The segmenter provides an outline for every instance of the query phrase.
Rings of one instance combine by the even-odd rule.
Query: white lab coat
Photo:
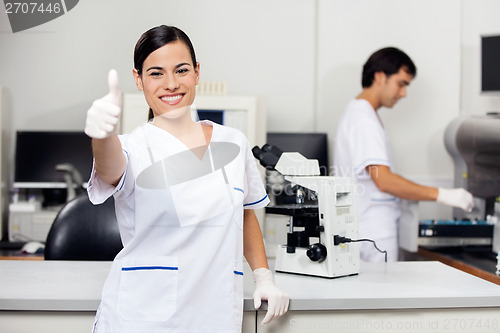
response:
[[[397,260],[398,249],[397,224],[400,214],[399,199],[389,194],[379,191],[367,172],[366,167],[370,165],[385,165],[392,169],[392,165],[389,146],[383,126],[376,112],[368,101],[361,99],[353,99],[347,106],[339,122],[336,134],[334,150],[334,170],[336,175],[351,177],[357,179],[359,237],[375,240],[379,249],[388,251],[388,262]],[[384,255],[376,251],[371,243],[362,242],[360,247],[361,259],[368,261],[384,261]]]
[[[237,130],[208,122],[203,123],[213,126],[212,140],[201,161],[178,140],[167,132],[148,123],[131,134],[120,136],[127,162],[126,172],[116,188],[103,183],[93,171],[89,185],[89,196],[92,202],[99,203],[114,194],[117,218],[124,247],[115,259],[104,287],[95,325],[97,333],[222,332],[241,332],[243,308],[243,208],[262,208],[269,202],[259,173],[246,138]]]

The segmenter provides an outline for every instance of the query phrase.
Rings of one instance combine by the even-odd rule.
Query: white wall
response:
[[[106,79],[109,68],[116,67],[120,76],[122,89],[126,92],[137,92],[132,78],[133,48],[141,33],[154,26],[161,24],[175,25],[183,29],[193,41],[201,67],[201,79],[208,81],[227,81],[228,93],[238,95],[261,95],[266,96],[271,127],[280,127],[282,114],[290,115],[289,122],[294,130],[312,130],[314,125],[311,116],[300,119],[303,111],[310,109],[313,93],[311,89],[313,78],[311,70],[295,70],[313,64],[314,3],[295,0],[254,1],[250,2],[225,0],[209,1],[184,0],[180,1],[150,0],[142,2],[136,0],[80,1],[74,9],[58,19],[24,32],[12,34],[3,11],[0,39],[0,82],[7,86],[12,96],[13,127],[21,129],[60,128],[83,129],[85,113],[92,100],[106,93]]]
[[[386,0],[257,0],[253,1],[231,0],[149,0],[145,2],[134,0],[85,0],[60,18],[24,32],[12,34],[5,12],[0,10],[0,85],[6,86],[11,107],[12,133],[19,129],[83,129],[86,110],[94,99],[106,93],[106,74],[112,66],[118,70],[124,92],[137,92],[131,76],[133,46],[142,32],[158,24],[178,25],[192,38],[201,66],[201,79],[208,81],[227,81],[229,95],[262,95],[267,101],[267,125],[269,131],[326,131],[333,138],[338,118],[348,100],[360,91],[361,66],[372,52],[383,46],[394,45],[408,52],[418,66],[418,75],[408,90],[408,97],[393,108],[381,112],[389,136],[392,140],[395,165],[400,173],[414,180],[435,184],[451,184],[453,163],[444,148],[442,136],[446,125],[459,114],[481,114],[491,109],[500,109],[499,97],[479,95],[479,34],[500,33],[500,21],[496,16],[500,11],[500,2],[495,0],[422,0],[418,1]],[[444,213],[431,206],[429,215]]]

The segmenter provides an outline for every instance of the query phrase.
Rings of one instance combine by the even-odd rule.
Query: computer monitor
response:
[[[199,120],[209,120],[213,122],[218,124],[223,125],[226,123],[225,118],[225,110],[197,110],[197,115]]]
[[[500,92],[500,35],[495,36],[481,36],[481,92]]]
[[[317,159],[320,167],[320,174],[324,176],[329,174],[327,133],[276,133],[278,132],[267,133],[267,144],[274,146],[285,152],[297,152],[309,159]],[[287,181],[275,171],[266,171],[266,188],[272,205],[292,204],[297,203],[296,199],[295,186],[291,183]],[[314,204],[314,198],[310,196],[308,190],[304,201],[309,204]]]
[[[61,164],[68,163],[74,166],[80,174],[83,180],[88,179],[91,171],[93,158],[91,146],[91,140],[84,132],[72,131],[17,131],[16,136],[14,188],[40,188],[44,189],[65,188],[64,173],[56,170],[56,165]]]
[[[309,159],[317,159],[319,163],[321,175],[328,175],[329,166],[328,161],[328,142],[326,133],[294,133],[290,132],[286,133],[271,132],[267,134],[267,142],[269,145],[278,147],[284,152],[298,152]]]

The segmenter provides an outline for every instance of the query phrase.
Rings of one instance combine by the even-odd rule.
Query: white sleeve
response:
[[[124,173],[116,186],[111,185],[103,181],[96,172],[94,166],[94,162],[88,185],[87,192],[90,201],[94,204],[100,204],[107,200],[110,196],[114,196],[117,199],[127,197],[134,191],[134,178],[129,159],[129,154],[127,150],[128,135],[119,135],[120,142],[122,146],[122,150],[126,160],[126,167]]]
[[[249,148],[249,145],[247,141],[245,148],[244,146],[245,152],[245,197],[243,201],[243,205],[245,209],[255,209],[262,208],[268,205],[270,201],[265,190],[265,187],[262,180],[262,177],[259,171],[254,157]]]
[[[126,158],[126,168],[124,173],[116,186],[111,185],[103,181],[96,172],[94,166],[93,166],[90,178],[88,184],[87,192],[90,201],[94,204],[100,204],[106,201],[110,196],[119,195],[124,195],[125,189],[130,189],[133,187],[124,185],[134,179],[129,174],[129,163],[127,151],[123,151]]]
[[[365,169],[368,165],[383,165],[390,166],[390,160],[387,148],[385,133],[382,127],[378,124],[371,120],[361,118],[354,128],[350,132],[348,143],[352,158],[353,159],[352,164],[354,168],[354,173],[360,178],[369,177]]]

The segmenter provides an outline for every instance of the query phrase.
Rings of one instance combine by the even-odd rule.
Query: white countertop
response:
[[[331,279],[327,279],[279,273],[275,273],[276,284],[291,296],[290,310],[324,310],[383,309],[454,308],[490,307],[500,307],[500,286],[455,269],[438,262],[424,262],[367,263],[361,263],[360,275]],[[0,265],[0,310],[95,311],[98,306],[103,285],[108,273],[111,262],[61,261],[29,261],[1,260]],[[253,283],[250,270],[246,264],[245,277],[245,300],[244,307],[247,312],[253,310],[253,301],[251,297],[253,290]]]
[[[282,288],[288,291],[291,296],[290,310],[322,310],[337,309],[341,310],[360,309],[393,309],[483,307],[500,306],[500,286],[448,266],[439,262],[419,261],[418,262],[360,263],[360,273],[355,276],[343,277],[335,279],[325,279],[285,274],[276,274],[275,281]]]
[[[112,262],[63,261],[4,260],[0,260],[0,310],[31,310],[96,311],[100,301],[102,288]]]

